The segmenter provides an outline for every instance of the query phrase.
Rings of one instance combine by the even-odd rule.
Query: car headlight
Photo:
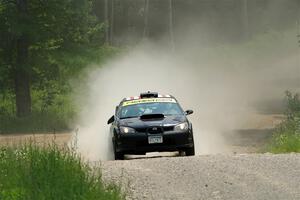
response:
[[[177,131],[182,132],[183,131],[187,131],[189,127],[187,122],[186,122],[179,124],[174,127],[174,130]]]
[[[123,133],[127,134],[128,133],[135,133],[135,130],[133,128],[127,127],[122,127],[121,125],[120,130],[120,132]]]

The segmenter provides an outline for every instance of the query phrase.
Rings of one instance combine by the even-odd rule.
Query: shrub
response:
[[[293,94],[287,90],[286,95],[286,100],[287,104],[286,113],[286,120],[281,123],[275,130],[271,143],[268,148],[268,150],[274,153],[300,152],[300,101],[298,93],[293,95]]]

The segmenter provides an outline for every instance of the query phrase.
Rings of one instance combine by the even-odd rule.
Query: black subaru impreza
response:
[[[115,114],[108,120],[108,124],[111,124],[110,131],[112,135],[112,139],[114,150],[115,159],[118,160],[124,159],[124,155],[127,154],[142,155],[148,152],[155,152],[178,151],[181,153],[185,153],[186,156],[191,156],[195,154],[192,124],[187,118],[186,116],[192,114],[192,110],[183,111],[175,98],[170,95],[162,95],[152,92],[147,92],[135,97],[124,98],[116,108]]]

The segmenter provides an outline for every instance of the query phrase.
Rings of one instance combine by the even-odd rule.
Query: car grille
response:
[[[157,134],[162,133],[168,131],[172,131],[174,130],[174,126],[170,126],[166,127],[154,127],[142,128],[138,128],[134,129],[138,132],[143,133],[149,132],[147,133],[153,134]]]
[[[158,134],[163,133],[163,128],[161,127],[149,127],[147,130],[148,133],[151,134]]]

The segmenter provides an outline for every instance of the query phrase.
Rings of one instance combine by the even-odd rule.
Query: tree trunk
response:
[[[143,35],[143,39],[146,39],[148,36],[148,30],[149,32],[148,27],[148,23],[149,19],[148,21],[149,11],[149,0],[145,0],[144,7],[144,28]]]
[[[17,46],[16,55],[16,65],[14,69],[15,94],[16,96],[16,113],[18,117],[23,117],[27,116],[31,114],[31,105],[30,82],[30,68],[28,64],[28,60],[29,42],[28,38],[24,32],[19,36],[18,40],[17,38],[17,43],[16,48]],[[25,0],[17,0],[17,5],[18,11],[21,15],[25,17],[27,14],[27,1]]]
[[[249,24],[248,9],[248,0],[242,0],[242,13],[243,25],[244,31],[243,29],[244,34],[244,38],[247,39],[249,38]]]
[[[117,27],[118,28],[117,32],[121,33],[122,37],[120,43],[118,43],[122,45],[127,44],[129,37],[128,31],[130,26],[129,19],[129,4],[128,0],[121,0],[120,2],[120,6],[121,14],[120,14],[122,21],[122,23],[119,23]]]
[[[169,0],[169,30],[170,40],[171,50],[174,51],[175,49],[174,39],[173,24],[173,19],[174,21],[173,14],[173,0]]]
[[[108,0],[104,0],[104,16],[106,28],[105,26],[105,43],[109,44],[109,20],[108,5]]]
[[[111,16],[110,31],[110,44],[114,45],[113,44],[114,40],[114,0],[110,0],[111,2]]]

